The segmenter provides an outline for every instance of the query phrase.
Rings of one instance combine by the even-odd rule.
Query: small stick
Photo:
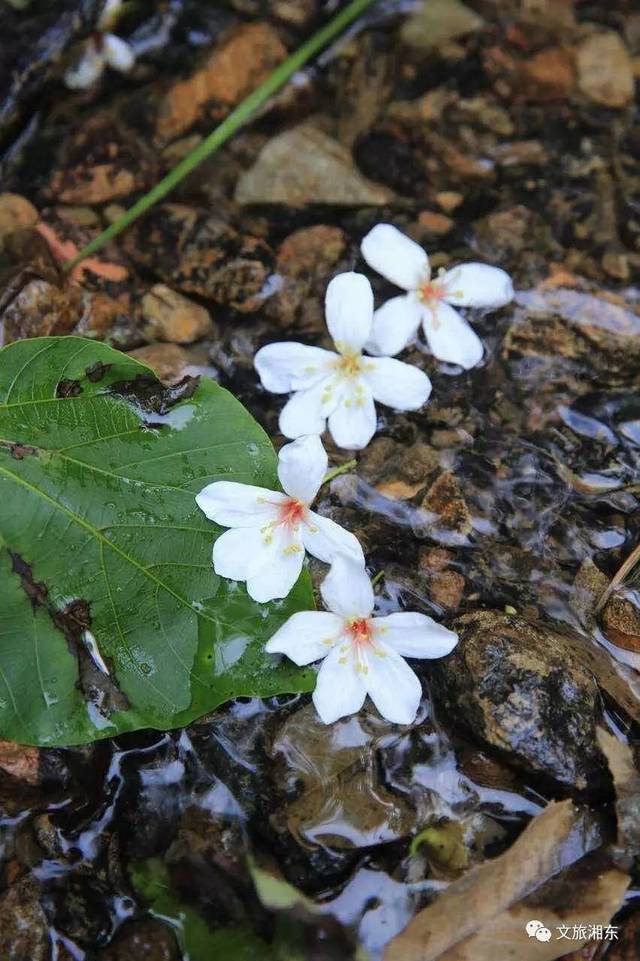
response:
[[[598,615],[602,610],[612,594],[620,584],[622,584],[626,578],[640,560],[640,544],[638,544],[619,568],[614,575],[606,588],[603,592],[595,608],[595,614]]]

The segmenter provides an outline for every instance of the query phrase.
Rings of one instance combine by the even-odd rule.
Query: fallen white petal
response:
[[[395,409],[404,411],[417,410],[425,404],[431,394],[431,382],[427,375],[419,368],[388,357],[367,358],[367,367],[364,375],[371,389],[375,400]]]
[[[338,359],[335,353],[324,349],[291,342],[279,342],[264,346],[255,353],[254,364],[264,388],[273,393],[286,393],[310,388],[326,377]]]
[[[248,578],[246,584],[249,595],[260,604],[274,599],[283,598],[289,594],[299,577],[302,570],[305,553],[300,537],[282,528],[276,528],[273,533],[273,539],[270,545],[271,554],[268,564],[263,566]]]
[[[422,695],[422,688],[418,677],[401,656],[391,649],[378,644],[379,653],[368,650],[366,654],[367,671],[366,678],[367,692],[381,715],[391,722],[401,724],[411,724],[415,718]]]
[[[485,308],[499,308],[513,300],[514,292],[511,278],[504,270],[486,264],[472,262],[451,269],[438,279],[439,284],[444,285],[446,301],[456,306]]]
[[[440,302],[432,310],[427,305],[423,309],[423,328],[430,350],[436,358],[469,369],[479,363],[483,355],[483,343],[470,326],[457,311],[446,303]]]
[[[302,437],[295,441],[282,447],[278,457],[278,477],[283,488],[287,494],[306,504],[310,504],[314,499],[326,474],[328,465],[328,457],[318,435],[314,434]]]
[[[375,407],[372,394],[370,388],[361,380],[351,380],[342,384],[342,395],[337,405],[328,417],[328,424],[331,435],[338,446],[348,449],[362,449],[367,445],[375,433],[377,422]]]
[[[297,392],[288,400],[280,414],[279,421],[279,427],[282,434],[287,437],[292,438],[313,434],[320,434],[325,430],[327,417],[339,401],[340,392],[339,385],[334,378],[328,377],[307,390]]]
[[[437,658],[445,656],[453,650],[458,642],[458,634],[437,623],[427,615],[411,612],[398,612],[387,616],[374,618],[373,623],[376,634],[385,645],[404,657],[423,658]]]
[[[377,224],[361,241],[361,251],[368,265],[390,281],[405,290],[415,290],[428,275],[429,261],[426,252],[414,241],[390,224]]]
[[[363,705],[366,695],[366,690],[363,674],[355,670],[353,658],[349,657],[345,659],[340,650],[340,644],[332,648],[320,667],[314,692],[312,698],[317,711],[322,721],[326,724],[332,723],[340,718],[358,712]]]
[[[100,31],[105,31],[111,29],[117,21],[124,6],[123,0],[105,0],[104,4],[96,25],[96,29]]]
[[[125,74],[131,70],[135,62],[135,56],[133,51],[129,44],[114,34],[106,33],[102,39],[102,50],[105,61],[112,69]]]
[[[345,272],[334,277],[328,285],[325,300],[325,307],[327,326],[337,348],[342,354],[351,352],[360,353],[370,334],[373,316],[373,295],[370,283],[365,275],[353,272]]]
[[[335,559],[328,573],[320,587],[321,595],[325,606],[328,610],[345,618],[368,618],[374,608],[374,594],[370,579],[362,566],[352,559],[338,554]]]
[[[222,533],[215,542],[213,548],[213,564],[215,572],[220,576],[233,580],[244,581],[256,574],[264,567],[273,562],[274,556],[274,549],[266,544],[259,528],[232,528]]]
[[[100,77],[104,69],[104,56],[97,49],[94,42],[90,39],[86,44],[84,52],[78,61],[66,70],[64,77],[64,83],[70,90],[82,90],[89,89]]]
[[[330,612],[304,611],[292,615],[267,643],[264,649],[269,653],[278,653],[286,655],[299,666],[308,664],[325,657],[342,632],[344,625],[343,619]]]
[[[195,496],[196,503],[209,519],[222,526],[231,527],[250,527],[265,524],[276,515],[279,504],[286,500],[285,495],[264,488],[227,481],[219,481],[208,485]]]
[[[335,522],[314,512],[309,511],[307,522],[302,524],[301,533],[305,548],[311,554],[326,563],[332,563],[339,554],[347,555],[364,567],[364,557],[361,545],[354,534],[346,530]]]
[[[396,355],[413,340],[419,327],[422,315],[421,305],[414,294],[411,293],[392,298],[375,311],[373,321],[371,335],[364,348],[373,355],[391,356]]]

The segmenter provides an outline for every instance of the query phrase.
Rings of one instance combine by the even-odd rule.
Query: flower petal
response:
[[[306,523],[302,524],[301,532],[304,545],[309,553],[326,563],[332,563],[337,555],[342,554],[350,557],[359,564],[364,566],[364,556],[361,545],[355,535],[348,531],[332,520],[310,511]]]
[[[305,553],[300,536],[281,528],[275,528],[269,547],[270,553],[267,563],[251,574],[246,583],[248,593],[257,602],[264,603],[274,599],[287,597],[298,579],[302,570]]]
[[[378,224],[364,237],[361,243],[362,254],[368,265],[394,284],[406,290],[415,290],[421,282],[428,278],[429,260],[425,250],[391,224]]]
[[[515,297],[511,277],[503,270],[486,264],[473,262],[451,269],[438,279],[438,283],[446,288],[446,301],[456,306],[485,308],[499,308],[510,302]]]
[[[90,38],[87,42],[85,50],[79,60],[66,70],[64,77],[64,83],[70,90],[82,90],[89,89],[100,77],[104,69],[104,56],[97,48],[95,42]]]
[[[333,613],[321,611],[303,611],[292,615],[267,643],[264,649],[269,653],[282,653],[299,666],[305,665],[325,657],[344,629],[344,620]]]
[[[411,612],[398,612],[384,617],[374,618],[373,623],[376,633],[387,647],[391,648],[399,654],[407,657],[422,658],[436,658],[445,656],[451,652],[457,644],[459,639],[456,633],[440,625],[427,615]]]
[[[107,33],[102,37],[102,50],[105,61],[112,69],[122,73],[126,73],[130,71],[134,65],[135,61],[135,55],[130,45],[119,37],[113,34]]]
[[[306,504],[310,504],[316,496],[327,471],[328,463],[328,458],[318,435],[314,434],[302,437],[295,441],[282,447],[278,457],[278,474],[281,485],[287,494]]]
[[[304,435],[321,434],[325,430],[327,417],[339,401],[340,393],[340,386],[336,378],[327,377],[309,389],[296,392],[287,402],[280,414],[279,421],[279,426],[281,433],[290,438],[296,438]]]
[[[483,345],[480,339],[459,313],[446,303],[440,302],[432,309],[426,305],[423,309],[423,327],[431,351],[436,358],[451,363],[457,364],[465,369],[470,369],[480,362],[483,355]]]
[[[397,410],[417,410],[425,404],[431,394],[431,382],[427,375],[419,368],[388,357],[368,358],[366,372],[364,376],[370,387],[375,400]]]
[[[269,522],[276,515],[277,505],[287,498],[282,493],[255,486],[226,481],[219,481],[208,485],[196,495],[196,503],[209,519],[222,526],[229,527],[245,527],[259,526]]]
[[[234,528],[226,531],[219,536],[213,545],[213,564],[215,572],[222,577],[238,581],[245,581],[263,567],[272,562],[273,552],[265,542],[264,538],[259,528],[254,528]]]
[[[337,348],[341,353],[360,352],[370,335],[373,317],[373,294],[370,283],[365,275],[353,272],[345,272],[334,277],[328,285],[325,300],[325,307],[327,326]]]
[[[363,674],[355,669],[354,658],[342,656],[339,646],[334,646],[321,665],[312,698],[317,711],[324,724],[330,724],[342,717],[358,712],[363,705],[366,695],[366,689]]]
[[[360,379],[352,379],[343,381],[341,394],[338,404],[328,417],[329,429],[336,444],[341,447],[349,449],[362,449],[367,445],[375,433],[377,424],[376,412],[370,388]]]
[[[279,342],[264,346],[255,353],[254,365],[266,390],[275,393],[286,393],[310,388],[327,376],[337,358],[335,353],[319,348],[291,342]]]
[[[366,664],[368,669],[365,677],[367,692],[381,715],[392,723],[411,724],[415,718],[422,695],[422,685],[414,672],[399,654],[379,642],[374,651],[366,651]]]
[[[392,298],[375,311],[374,315],[371,335],[364,348],[373,355],[392,356],[400,352],[414,337],[419,327],[422,315],[421,305],[413,293]]]
[[[370,579],[361,564],[343,555],[337,555],[328,573],[320,587],[320,592],[325,606],[328,610],[345,618],[360,617],[369,618],[374,606],[374,594]]]

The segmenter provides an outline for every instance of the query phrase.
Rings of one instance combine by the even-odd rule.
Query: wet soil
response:
[[[327,15],[321,0],[233,0],[215,5],[186,0],[127,13],[119,28],[140,55],[130,76],[107,73],[92,91],[71,94],[61,83],[62,71],[96,20],[92,4],[34,2],[22,13],[0,0],[1,306],[5,342],[44,333],[88,333],[143,358],[170,382],[189,372],[213,377],[236,394],[280,445],[277,422],[282,400],[263,391],[251,364],[256,348],[281,338],[328,346],[321,303],[328,279],[343,269],[368,273],[379,302],[396,293],[359,258],[359,240],[378,221],[391,221],[426,247],[434,268],[478,258],[510,271],[518,293],[504,310],[471,318],[485,345],[484,361],[469,373],[434,360],[420,339],[402,357],[427,371],[435,386],[429,406],[414,415],[379,411],[379,432],[351,473],[334,478],[319,509],[359,535],[372,573],[382,572],[378,608],[422,610],[461,632],[458,651],[443,664],[416,664],[426,692],[417,721],[407,729],[388,724],[370,708],[325,729],[305,696],[236,701],[184,731],[130,735],[83,749],[22,752],[0,743],[0,961],[245,958],[354,958],[358,941],[375,957],[416,912],[465,871],[506,850],[547,800],[572,797],[588,819],[593,848],[614,838],[613,784],[596,732],[601,726],[636,747],[640,717],[640,594],[631,577],[597,613],[597,599],[639,540],[640,385],[640,118],[632,95],[640,70],[640,16],[631,1],[487,0],[381,3],[162,205],[66,282],[58,265],[179,159]],[[636,878],[632,866],[621,941],[597,948],[610,961],[637,958]],[[256,880],[256,867],[297,887],[276,909]],[[333,464],[346,458],[325,437]]]

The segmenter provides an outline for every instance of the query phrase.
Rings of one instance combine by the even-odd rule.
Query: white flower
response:
[[[292,615],[266,644],[267,652],[285,654],[299,666],[324,658],[318,674],[313,700],[322,721],[327,724],[359,710],[368,694],[382,716],[395,723],[408,724],[414,720],[422,693],[420,681],[402,657],[435,658],[449,654],[458,642],[457,634],[443,627],[424,614],[403,612],[373,618],[374,595],[371,583],[364,569],[346,557],[337,557],[321,587],[321,592],[327,612],[302,612]]]
[[[254,363],[265,389],[275,393],[295,392],[281,412],[279,423],[281,433],[291,438],[311,433],[322,433],[327,425],[336,444],[348,449],[363,449],[377,430],[374,400],[399,410],[416,410],[426,402],[431,391],[431,384],[426,374],[417,368],[386,357],[371,358],[362,355],[363,346],[370,336],[373,322],[373,296],[369,280],[362,274],[348,272],[337,275],[328,285],[325,303],[327,326],[339,353],[291,342],[274,343],[261,348],[256,354]]]
[[[86,40],[82,54],[77,62],[67,69],[64,75],[65,86],[73,90],[82,90],[90,88],[101,76],[106,66],[124,74],[132,69],[135,61],[135,55],[130,45],[110,31],[117,21],[123,5],[121,0],[106,0],[96,26],[98,32]]]
[[[196,497],[196,502],[209,519],[222,526],[232,528],[219,536],[213,547],[213,564],[217,575],[246,583],[249,595],[260,603],[287,596],[300,575],[306,551],[328,564],[340,553],[348,554],[355,564],[365,565],[362,549],[356,537],[331,520],[310,510],[309,506],[315,498],[327,471],[328,457],[318,436],[313,434],[285,446],[279,452],[278,476],[285,493],[239,483],[224,481],[215,482],[205,487]]]
[[[404,289],[408,293],[391,299],[375,312],[372,334],[365,348],[374,354],[395,355],[414,337],[421,323],[431,351],[436,358],[470,369],[479,362],[483,354],[482,342],[453,306],[492,309],[502,307],[512,300],[514,293],[511,279],[504,270],[481,263],[463,264],[432,278],[428,255],[419,245],[390,224],[378,224],[364,238],[361,245],[363,257],[371,267],[391,282]]]

